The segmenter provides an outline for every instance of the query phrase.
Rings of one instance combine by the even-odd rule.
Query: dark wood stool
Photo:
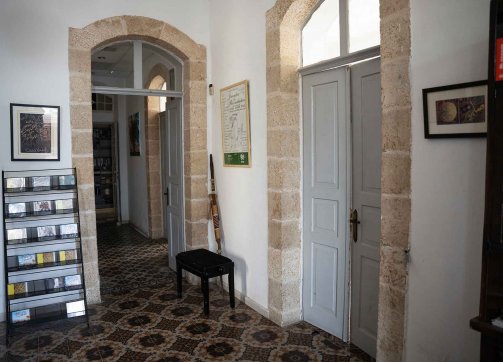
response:
[[[176,256],[177,276],[177,294],[178,298],[182,298],[182,269],[183,269],[201,278],[202,287],[204,302],[204,311],[205,315],[209,315],[209,286],[208,279],[228,274],[230,304],[231,308],[235,308],[234,285],[234,264],[231,259],[204,249],[197,249],[180,253]]]

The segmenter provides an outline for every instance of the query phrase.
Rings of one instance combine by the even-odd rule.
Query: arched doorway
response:
[[[206,114],[206,51],[204,46],[199,45],[182,32],[166,23],[150,18],[134,16],[118,16],[97,21],[81,29],[70,28],[69,37],[70,109],[72,136],[72,162],[77,171],[79,186],[79,205],[81,217],[81,232],[83,244],[83,255],[86,278],[87,297],[90,303],[100,302],[98,263],[96,240],[96,232],[92,146],[91,83],[91,52],[96,49],[115,42],[127,40],[141,40],[154,44],[175,55],[183,62],[183,98],[184,108],[183,117],[185,150],[184,154],[185,218],[185,241],[188,249],[207,245],[206,187],[207,179]],[[200,202],[204,197],[205,203]]]
[[[301,168],[298,70],[300,66],[301,43],[300,38],[302,28],[321,1],[317,0],[278,0],[273,8],[268,11],[266,44],[267,54],[267,129],[269,143],[281,142],[282,147],[268,149],[269,247],[269,314],[272,320],[281,325],[291,324],[301,318],[301,202]],[[382,219],[380,252],[381,258],[379,285],[379,307],[377,349],[377,360],[402,360],[405,340],[405,304],[407,272],[407,254],[409,242],[410,208],[410,112],[411,108],[409,75],[408,71],[410,56],[410,12],[409,1],[380,0],[382,112],[382,143],[383,147],[381,172],[382,204]]]

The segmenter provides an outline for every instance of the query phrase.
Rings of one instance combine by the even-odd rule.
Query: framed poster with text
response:
[[[250,130],[249,103],[249,82],[246,80],[221,89],[220,94],[221,101],[222,137],[223,160],[226,167],[251,167]]]

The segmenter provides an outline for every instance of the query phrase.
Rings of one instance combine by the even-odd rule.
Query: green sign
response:
[[[242,152],[240,153],[225,153],[224,156],[224,164],[227,165],[231,165],[240,166],[249,165],[249,160],[248,153],[246,152]]]

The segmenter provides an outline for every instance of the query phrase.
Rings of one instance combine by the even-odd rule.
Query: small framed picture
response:
[[[32,204],[33,210],[35,214],[35,215],[39,215],[52,214],[53,212],[53,208],[52,201],[34,201]]]
[[[67,238],[74,237],[78,237],[78,228],[77,224],[73,223],[75,224],[70,224],[60,225],[60,235],[63,237]]]
[[[64,213],[73,212],[74,210],[74,200],[72,199],[65,199],[61,200],[56,200],[55,203],[56,209],[58,213]]]
[[[56,235],[56,230],[55,226],[51,225],[52,226],[41,226],[37,227],[37,235],[39,239],[48,238],[54,238]]]
[[[16,258],[18,258],[18,265],[22,267],[25,266],[31,266],[37,264],[36,259],[36,255],[34,254],[29,254],[25,255],[20,255]]]
[[[85,307],[84,300],[79,300],[81,301],[69,302],[66,305],[67,314],[67,317],[73,317],[85,315]]]
[[[16,177],[14,178],[7,178],[6,181],[6,188],[8,192],[13,192],[22,190],[26,187],[26,183],[25,178],[20,177]]]
[[[52,278],[46,279],[46,289],[49,290],[57,289],[65,287],[64,286],[64,281],[63,277],[55,277],[57,278]]]
[[[27,229],[25,228],[21,228],[17,229],[13,229],[7,230],[7,237],[8,241],[15,240],[20,240],[27,239]]]
[[[79,286],[82,284],[81,275],[72,275],[70,276],[65,276],[64,279],[64,283],[65,287],[70,287]]]
[[[56,106],[17,104],[10,104],[11,122],[11,161],[59,161],[60,157],[60,107]]]
[[[472,137],[484,137],[487,133],[487,81],[479,81],[474,82],[424,89],[423,90],[423,100],[424,116],[425,138],[449,138]]]
[[[26,310],[22,310],[11,312],[11,317],[12,323],[17,323],[30,321],[31,318],[29,309],[24,309]]]
[[[27,282],[20,282],[22,283],[17,283],[13,284],[14,290],[14,295],[19,295],[28,292],[28,287]]]
[[[52,263],[55,261],[55,257],[54,252],[46,252],[42,253],[38,253],[36,254],[37,260],[37,264],[45,264]]]
[[[51,186],[51,177],[49,176],[38,176],[36,177],[31,177],[31,185],[34,191],[37,191],[50,190]]]
[[[26,204],[24,203],[10,203],[12,204],[8,204],[8,211],[9,217],[22,217],[26,216]]]
[[[76,250],[74,249],[70,249],[72,250],[65,250],[59,251],[59,261],[62,262],[73,262],[78,259],[78,255]]]
[[[59,188],[64,189],[73,188],[75,185],[76,184],[74,175],[62,175],[64,176],[59,176],[58,181]]]

